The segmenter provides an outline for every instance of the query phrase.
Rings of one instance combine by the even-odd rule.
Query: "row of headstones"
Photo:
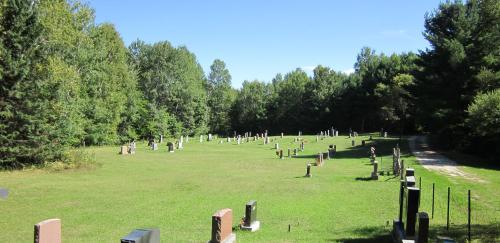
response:
[[[133,141],[128,144],[130,145],[125,145],[121,146],[120,151],[119,153],[123,155],[134,154],[135,154],[136,150],[136,145],[135,141]]]
[[[393,241],[399,243],[427,243],[429,236],[429,218],[427,212],[419,212],[420,194],[420,189],[416,187],[415,172],[413,168],[407,168],[404,172],[404,180],[401,180],[400,186],[399,207],[399,217],[393,221],[393,232],[392,230]]]
[[[236,241],[236,236],[232,231],[232,209],[227,208],[215,212],[212,216],[212,221],[211,240],[208,242],[215,243],[219,243],[224,242],[228,243]],[[34,243],[61,243],[61,219],[50,219],[40,222],[34,226]],[[123,243],[139,242],[144,243],[160,243],[160,234],[159,229],[136,229],[120,240]],[[253,232],[257,231],[260,227],[260,221],[257,220],[257,202],[254,200],[250,200],[245,206],[245,215],[240,226],[241,229]]]
[[[280,149],[279,144],[280,143],[275,143],[275,147],[274,148],[276,152],[276,154],[280,159],[284,159],[285,155],[284,157],[283,149]],[[293,151],[293,156],[298,156],[299,149],[300,151],[304,151],[305,146],[303,140],[298,148],[294,148]],[[288,149],[288,153],[287,157],[290,158],[292,157],[292,151],[289,147]]]
[[[324,161],[332,158],[336,152],[336,145],[329,145],[328,151],[326,152],[321,152],[317,154],[315,162],[315,166],[316,166],[320,167],[324,165]],[[311,170],[311,163],[308,163],[306,169],[306,173],[305,177],[312,177]]]

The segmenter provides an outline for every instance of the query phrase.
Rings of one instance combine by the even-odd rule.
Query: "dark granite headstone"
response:
[[[245,207],[245,211],[244,226],[251,226],[251,224],[257,220],[257,207],[256,209],[257,204],[256,200],[252,200],[248,202],[247,203]]]
[[[311,172],[311,164],[309,164],[311,163],[307,164],[306,173],[305,177],[312,177]]]
[[[122,238],[120,242],[123,243],[160,243],[160,233],[159,229],[136,229],[130,233],[126,236]]]
[[[169,152],[173,153],[174,151],[174,144],[171,142],[169,142],[167,143],[168,151]]]
[[[413,168],[406,168],[405,172],[405,176],[415,176],[415,172]]]
[[[429,233],[429,217],[427,213],[425,212],[421,212],[417,213],[417,222],[415,228],[415,243],[428,243]]]
[[[415,187],[407,187],[405,190],[403,209],[403,213],[405,229],[405,235],[408,237],[414,237],[415,233],[416,216],[419,208],[420,189]]]

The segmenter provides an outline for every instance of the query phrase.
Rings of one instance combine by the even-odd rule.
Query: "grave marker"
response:
[[[371,179],[374,180],[378,180],[378,162],[376,161],[374,161],[373,166],[373,170],[371,174]]]
[[[168,152],[173,153],[174,151],[174,144],[172,142],[168,142],[167,144]]]
[[[120,240],[121,243],[160,243],[160,233],[159,229],[136,229]]]
[[[427,213],[425,212],[418,212],[417,215],[417,220],[415,228],[415,243],[428,243],[429,233],[429,217]]]
[[[2,188],[0,188],[0,198],[7,199],[9,193],[8,189]]]
[[[306,174],[305,177],[312,177],[311,170],[311,164],[309,163],[308,162],[306,170]]]
[[[316,166],[322,166],[323,164],[323,153],[318,153],[316,160]]]
[[[121,147],[120,154],[125,155],[129,154],[128,153],[128,146],[124,145],[122,146]]]
[[[236,235],[232,231],[232,210],[228,208],[217,211],[217,212],[212,215],[212,227],[211,238],[210,243],[229,243],[236,242]]]
[[[34,242],[37,243],[61,243],[61,220],[59,219],[49,219],[39,223],[34,226]]]
[[[250,200],[245,206],[245,216],[243,219],[243,223],[239,225],[241,229],[253,232],[257,231],[260,227],[260,221],[257,220],[257,202],[254,200]]]
[[[151,146],[152,150],[154,151],[158,150],[158,144],[154,142],[153,142]]]

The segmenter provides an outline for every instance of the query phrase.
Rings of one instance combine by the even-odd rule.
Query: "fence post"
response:
[[[432,186],[432,218],[433,220],[434,212],[434,203],[435,187],[435,183],[433,183]]]
[[[468,239],[470,243],[471,240],[471,192],[472,191],[468,190]]]
[[[450,202],[450,187],[448,187],[448,191],[447,204],[447,231],[449,231],[449,218]]]

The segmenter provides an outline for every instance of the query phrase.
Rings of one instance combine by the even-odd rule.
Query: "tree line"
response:
[[[498,155],[500,138],[500,2],[492,0],[477,0],[446,2],[425,16],[425,37],[431,46],[417,53],[383,54],[365,46],[358,54],[354,73],[346,74],[325,66],[317,66],[311,76],[300,69],[277,75],[270,81],[244,81],[241,89],[232,89],[230,73],[222,60],[215,60],[206,76],[195,55],[183,46],[176,47],[167,41],[152,43],[136,40],[127,47],[112,24],[95,24],[94,9],[79,1],[53,0],[0,0],[0,168],[14,168],[54,161],[64,161],[67,148],[76,146],[118,144],[137,139],[147,139],[157,137],[161,134],[167,137],[213,133],[224,135],[249,131],[258,132],[267,130],[271,133],[313,133],[332,127],[345,131],[349,128],[359,132],[369,132],[383,128],[394,134],[407,133],[431,133],[452,148],[478,152],[492,151]]]

